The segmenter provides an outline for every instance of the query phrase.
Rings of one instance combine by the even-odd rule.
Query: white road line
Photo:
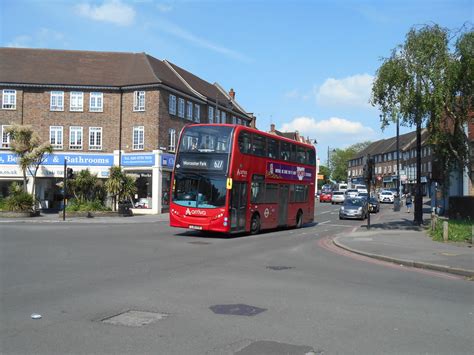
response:
[[[330,220],[326,220],[328,221],[325,221],[317,224],[320,225],[327,223],[332,221]]]
[[[327,211],[319,213],[322,215],[323,214],[329,213],[332,211]]]

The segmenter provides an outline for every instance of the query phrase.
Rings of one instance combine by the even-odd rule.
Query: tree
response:
[[[372,104],[380,108],[382,128],[400,119],[402,125],[416,126],[417,136],[417,183],[415,199],[415,223],[422,224],[421,163],[421,129],[425,124],[429,131],[430,142],[433,146],[435,155],[441,160],[445,171],[450,171],[449,167],[463,167],[469,164],[468,139],[463,127],[468,121],[468,115],[472,110],[473,98],[472,93],[473,71],[474,36],[472,30],[459,34],[454,54],[450,52],[450,41],[454,38],[448,30],[437,25],[419,27],[419,29],[412,28],[408,33],[404,44],[396,47],[389,58],[384,58],[381,66],[377,71],[372,90]]]
[[[77,173],[74,179],[69,180],[67,186],[69,191],[79,203],[83,203],[89,201],[94,201],[99,200],[103,201],[104,197],[104,191],[103,184],[97,176],[97,174],[92,174],[87,168],[86,170],[82,170]]]
[[[328,183],[330,181],[329,179],[330,175],[330,171],[328,167],[323,165],[320,165],[319,168],[319,174],[324,176],[324,179],[320,180],[318,180],[318,190],[320,190],[324,184]]]
[[[27,173],[28,171],[32,178],[32,191],[31,195],[36,199],[36,178],[37,172],[40,166],[46,159],[48,153],[52,153],[53,149],[49,142],[44,142],[42,143],[37,132],[30,126],[18,125],[14,125],[7,128],[6,132],[10,137],[11,146],[10,148],[18,157],[18,162],[23,174],[23,188],[26,193],[27,191]],[[36,203],[33,208],[34,210],[36,207]]]
[[[115,212],[116,208],[117,200],[130,199],[137,191],[135,183],[135,179],[123,172],[120,166],[112,166],[109,171],[109,177],[105,184],[106,191],[112,196],[113,200],[113,209]]]
[[[358,153],[369,146],[371,143],[369,140],[364,142],[358,143],[352,145],[345,149],[336,149],[332,152],[331,156],[330,165],[331,176],[334,181],[339,182],[347,181],[348,175],[348,161],[354,157]]]

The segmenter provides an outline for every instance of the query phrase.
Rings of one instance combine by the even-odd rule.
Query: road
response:
[[[338,221],[337,206],[317,203],[316,223],[301,229],[271,231],[263,234],[228,239],[169,228],[167,223],[89,224],[0,224],[0,354],[63,354],[67,353],[134,354],[381,354],[470,354],[473,348],[474,310],[473,304],[474,286],[472,282],[438,273],[414,270],[364,259],[339,251],[330,243],[331,237],[362,225],[362,221]],[[132,312],[126,320],[127,325],[112,324],[102,321],[130,310],[151,313],[158,320],[147,325],[132,326],[140,313]],[[257,307],[253,316],[216,314],[210,307],[220,305],[245,305]],[[381,222],[392,206],[382,206],[381,214],[373,217]],[[236,313],[248,311],[244,306],[232,306],[229,310]],[[42,314],[42,319],[31,319],[32,312]]]

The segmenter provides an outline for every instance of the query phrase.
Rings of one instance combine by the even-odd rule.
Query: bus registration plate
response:
[[[191,229],[198,230],[202,230],[202,226],[189,225],[190,230]]]

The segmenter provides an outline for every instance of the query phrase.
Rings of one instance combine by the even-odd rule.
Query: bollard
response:
[[[447,242],[448,240],[448,223],[449,222],[445,221],[443,223],[443,238],[444,242]]]

